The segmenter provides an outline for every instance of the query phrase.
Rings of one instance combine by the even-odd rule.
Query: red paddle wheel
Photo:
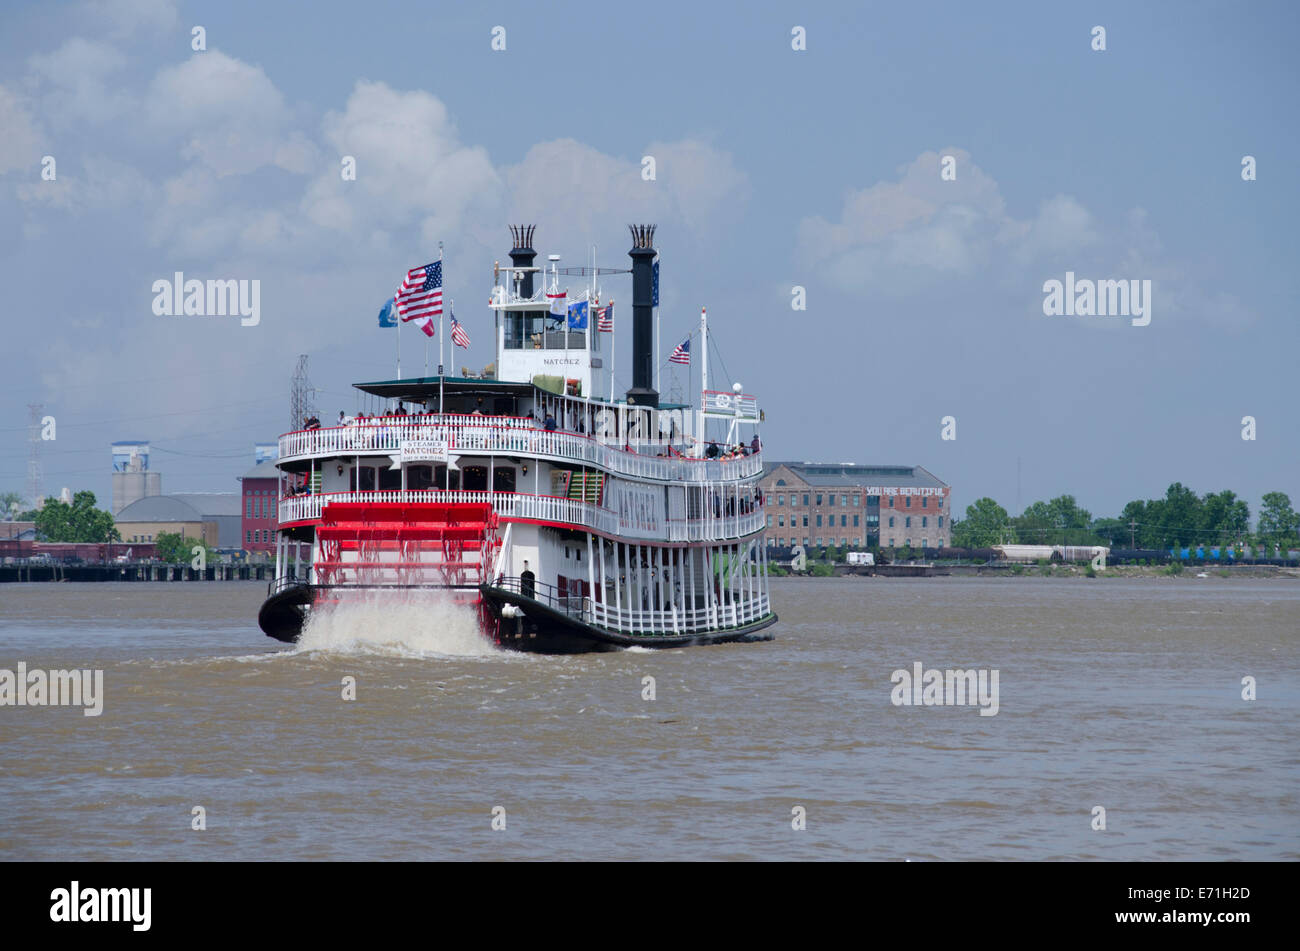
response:
[[[388,588],[441,590],[449,592],[457,603],[479,605],[478,585],[486,580],[501,546],[497,514],[489,503],[418,502],[336,502],[325,505],[317,531],[318,557],[314,564],[314,583],[329,590],[318,595],[317,602],[335,602],[352,588],[371,590]],[[480,617],[490,619],[490,614],[480,610]]]

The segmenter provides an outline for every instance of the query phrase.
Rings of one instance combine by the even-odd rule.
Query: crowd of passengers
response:
[[[713,494],[713,513],[715,518],[730,517],[737,514],[746,515],[762,507],[763,501],[763,495],[761,487],[755,487],[753,497],[742,495],[738,499],[734,496],[730,496],[722,501],[717,494]]]
[[[340,409],[336,426],[343,427],[354,425],[382,425],[385,419],[418,415],[409,411],[400,401],[395,407],[388,407],[382,415],[359,412],[354,416],[349,416]],[[759,453],[761,448],[760,438],[755,434],[750,444],[739,443],[734,446],[720,447],[716,440],[710,441],[705,451],[705,458],[724,461]],[[563,431],[553,412],[548,410],[534,412],[533,419],[546,432]],[[678,436],[675,423],[667,444],[658,450],[657,457],[688,458],[687,454],[683,453],[671,444]],[[321,422],[317,416],[308,416],[303,419],[303,430],[321,430]],[[627,452],[635,452],[632,442],[638,420],[634,418],[624,448]],[[483,407],[484,399],[479,397],[474,408],[468,415],[482,416],[499,415],[485,413]],[[582,435],[586,432],[583,420],[579,415],[569,430]]]

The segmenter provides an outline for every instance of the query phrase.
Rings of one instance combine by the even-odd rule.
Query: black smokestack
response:
[[[627,393],[627,401],[639,406],[658,407],[659,394],[653,387],[653,275],[652,262],[657,252],[653,246],[655,225],[629,225],[634,245],[628,253],[632,259],[633,361],[633,386]]]
[[[515,268],[532,267],[536,252],[532,247],[535,225],[510,225],[514,245],[510,253],[512,264]],[[531,298],[534,292],[534,272],[526,272],[517,286],[521,295],[526,298]]]

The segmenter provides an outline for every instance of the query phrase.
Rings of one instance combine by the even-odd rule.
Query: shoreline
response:
[[[1189,580],[1300,580],[1300,568],[1267,565],[1253,566],[1186,566],[1177,574],[1170,574],[1165,566],[1108,566],[1089,575],[1087,566],[1059,565],[1046,566],[1028,565],[991,566],[987,565],[918,565],[914,566],[881,566],[925,568],[924,573],[894,575],[866,570],[837,570],[834,574],[817,575],[807,572],[772,575],[777,578],[806,578],[820,580],[839,578],[862,578],[866,580],[889,577],[905,577],[925,580],[953,577],[979,577],[1019,579],[1060,578],[1076,578],[1087,580],[1158,578],[1172,581]]]

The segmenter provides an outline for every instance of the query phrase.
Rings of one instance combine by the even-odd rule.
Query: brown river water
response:
[[[1023,578],[773,579],[773,602],[781,617],[772,642],[564,657],[501,653],[479,640],[468,617],[439,603],[357,607],[316,624],[300,647],[271,642],[255,626],[264,586],[252,583],[0,585],[0,669],[102,669],[102,714],[88,718],[78,706],[0,706],[0,859],[116,860],[586,859],[1153,860],[1300,859],[1300,580]],[[997,714],[981,715],[979,705],[894,705],[892,673],[921,666],[997,671]],[[1242,699],[1246,676],[1256,678],[1256,700]],[[355,700],[343,700],[343,678],[355,677]],[[1093,829],[1095,806],[1104,807],[1106,829]],[[203,807],[206,829],[194,830],[194,807]]]

